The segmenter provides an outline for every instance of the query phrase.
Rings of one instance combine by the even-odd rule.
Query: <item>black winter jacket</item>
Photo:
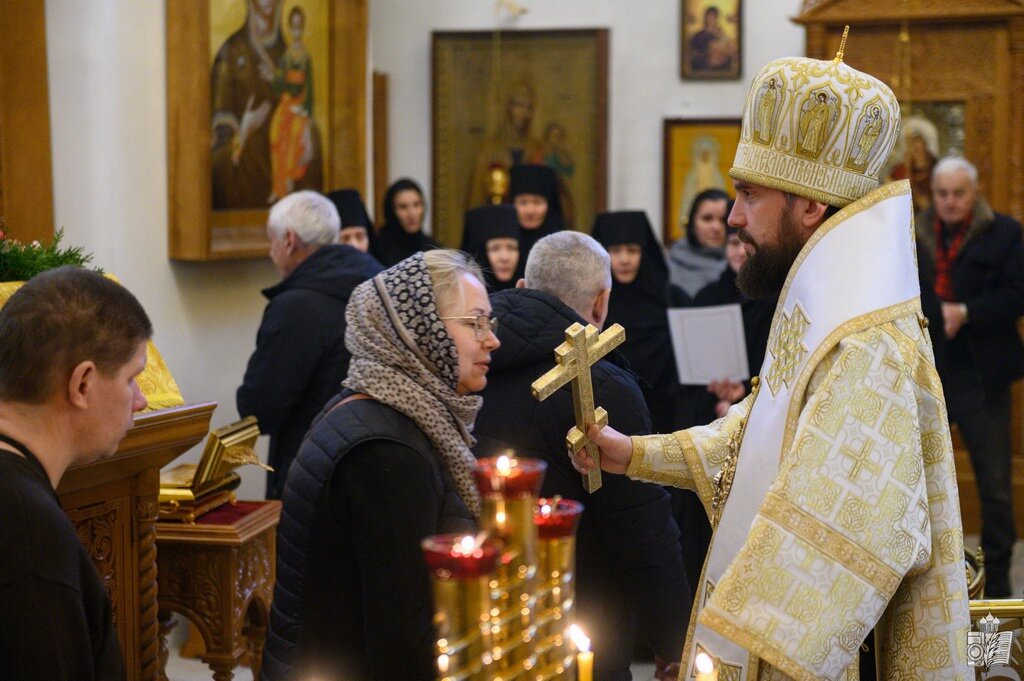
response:
[[[347,245],[329,245],[320,248],[305,260],[284,280],[262,292],[269,300],[256,338],[256,348],[249,360],[243,383],[235,395],[240,416],[254,415],[258,420],[261,433],[270,435],[269,462],[276,472],[268,476],[267,498],[280,498],[289,467],[312,420],[331,396],[339,391],[341,382],[347,374],[350,355],[345,346],[345,311],[349,297],[355,287],[381,270],[380,265],[370,257]]]
[[[953,363],[969,363],[979,371],[986,386],[992,389],[1000,389],[1024,375],[1024,346],[1017,331],[1017,319],[1024,315],[1024,247],[1020,223],[1008,216],[993,212],[984,201],[979,200],[975,207],[974,216],[951,268],[953,291],[957,302],[965,303],[968,308],[968,321],[954,338],[948,342],[948,362]],[[917,219],[918,239],[930,260],[925,265],[933,271],[936,246],[933,209],[928,209]]]
[[[672,659],[679,654],[689,612],[689,593],[682,564],[678,529],[672,517],[669,494],[659,486],[603,472],[603,487],[593,494],[586,493],[580,475],[572,468],[566,453],[565,436],[575,421],[570,386],[566,386],[540,403],[531,396],[530,383],[554,366],[554,348],[564,341],[565,331],[573,322],[586,323],[574,311],[552,295],[529,289],[510,289],[490,295],[494,316],[500,320],[497,334],[503,345],[494,353],[481,412],[476,420],[477,456],[490,456],[510,447],[519,455],[544,459],[548,466],[542,489],[543,496],[559,495],[581,501],[585,507],[578,532],[576,597],[580,618],[593,628],[603,625],[609,631],[593,633],[597,666],[595,678],[628,678],[629,653],[633,652],[633,625],[660,656]],[[592,367],[595,405],[606,408],[611,426],[627,435],[650,433],[651,421],[637,378],[620,354],[614,351]],[[614,659],[624,659],[625,671],[608,668]],[[604,621],[586,622],[588,614]],[[609,646],[626,650],[610,651]]]
[[[423,433],[410,418],[374,400],[355,400],[330,410],[351,391],[345,391],[327,404],[298,452],[285,487],[277,545],[277,576],[261,675],[265,681],[315,678],[432,681],[436,676],[433,651],[432,603],[429,578],[420,543],[426,536],[442,533],[475,533],[475,524],[457,492],[447,469]]]

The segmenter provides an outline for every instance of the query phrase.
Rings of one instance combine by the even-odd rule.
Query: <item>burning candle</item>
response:
[[[577,654],[576,658],[578,671],[577,678],[578,681],[593,681],[593,652],[590,651],[590,639],[586,637],[581,628],[577,625],[573,624],[567,630],[569,635],[577,649]]]
[[[550,499],[539,499],[534,511],[534,523],[538,531],[538,535],[541,540],[562,538],[572,536],[575,532],[577,524],[584,507],[579,501],[557,498]]]
[[[520,459],[505,454],[495,458],[485,458],[477,461],[475,471],[477,485],[482,497],[489,498],[500,497],[506,499],[534,497],[538,494],[547,463],[538,459]]]
[[[694,664],[696,672],[695,681],[717,681],[719,676],[718,671],[711,656],[703,651],[699,651],[694,658]]]
[[[469,579],[487,575],[493,570],[499,555],[498,545],[493,541],[471,535],[460,536],[456,535],[437,535],[423,539],[422,546],[428,567],[437,576],[443,579]]]

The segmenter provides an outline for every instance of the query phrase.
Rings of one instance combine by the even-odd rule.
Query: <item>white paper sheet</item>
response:
[[[707,385],[713,381],[727,379],[739,381],[750,378],[741,308],[739,304],[693,308],[674,308],[667,311],[680,384],[687,385]]]

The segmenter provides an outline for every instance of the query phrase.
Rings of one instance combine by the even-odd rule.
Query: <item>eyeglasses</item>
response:
[[[480,315],[476,316],[450,316],[440,317],[441,320],[449,320],[460,321],[466,323],[474,328],[475,336],[476,340],[482,342],[486,339],[489,333],[496,333],[499,321],[497,317],[492,318],[485,315]]]

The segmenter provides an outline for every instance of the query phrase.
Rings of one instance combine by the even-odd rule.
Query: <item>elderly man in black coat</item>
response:
[[[979,195],[977,169],[964,158],[945,158],[934,167],[932,178],[933,205],[917,218],[918,240],[927,257],[921,266],[934,272],[935,291],[941,301],[947,347],[945,366],[939,368],[951,422],[957,422],[970,456],[978,487],[982,516],[982,544],[987,572],[986,597],[1010,597],[1009,567],[1016,535],[1011,484],[1010,384],[1024,375],[1024,349],[1015,324],[1024,311],[1024,248],[1020,224],[1011,218],[994,212]]]
[[[607,315],[611,283],[609,255],[595,240],[578,232],[564,231],[544,237],[532,248],[520,287],[492,294],[491,299],[502,347],[492,358],[490,375],[474,433],[478,439],[477,456],[489,456],[511,447],[519,455],[540,458],[549,464],[541,493],[580,500],[585,506],[578,533],[576,594],[578,619],[593,637],[596,680],[631,679],[629,669],[634,645],[649,645],[658,657],[671,662],[679,659],[691,603],[681,558],[678,529],[672,517],[669,496],[662,487],[628,480],[625,476],[605,474],[603,488],[589,495],[565,454],[565,432],[574,419],[570,387],[563,388],[541,404],[531,397],[530,384],[554,364],[554,348],[564,341],[565,329],[575,322],[602,326]],[[630,434],[648,434],[652,423],[637,378],[620,354],[614,352],[592,367],[595,404],[608,410],[610,423]]]
[[[354,288],[383,269],[373,258],[350,246],[336,244],[341,220],[333,203],[314,191],[299,191],[280,200],[270,209],[267,231],[270,242],[270,256],[283,280],[261,292],[269,299],[256,339],[256,347],[236,396],[240,416],[255,415],[262,433],[270,436],[269,463],[276,471],[268,473],[266,497],[272,500],[281,498],[289,467],[313,419],[329,399],[336,394],[348,370],[350,355],[345,346],[345,307]]]

